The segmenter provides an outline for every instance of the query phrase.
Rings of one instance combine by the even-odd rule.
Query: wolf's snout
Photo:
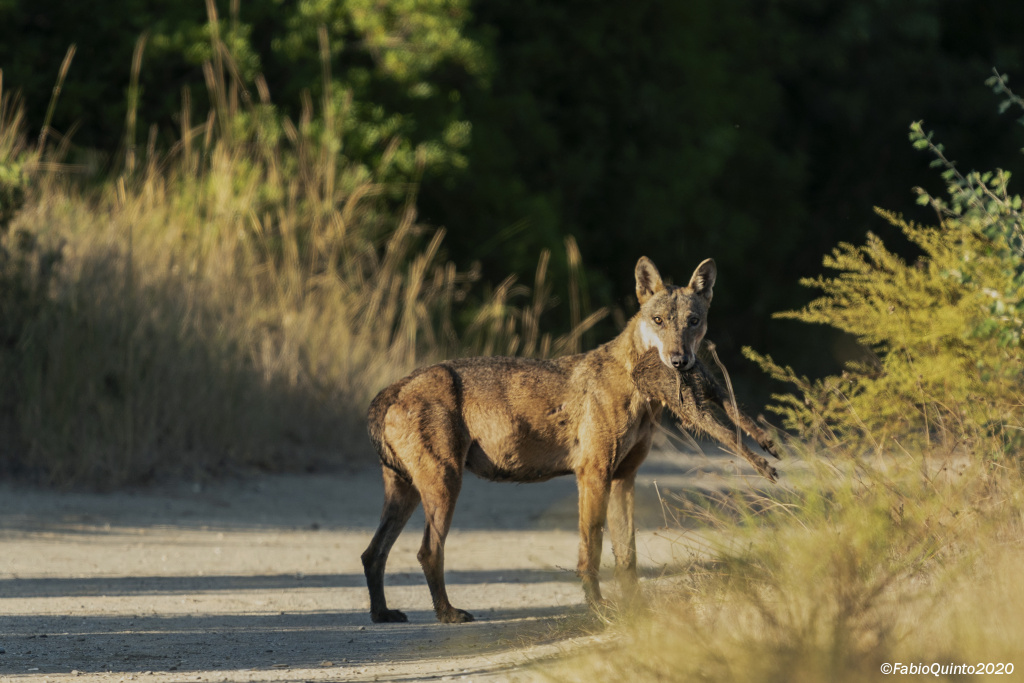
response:
[[[694,365],[697,357],[691,352],[684,352],[675,354],[670,354],[667,360],[674,369],[681,371],[689,371]]]

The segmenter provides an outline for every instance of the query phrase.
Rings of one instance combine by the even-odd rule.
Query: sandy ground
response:
[[[377,470],[353,474],[269,476],[199,486],[186,484],[106,495],[51,492],[0,483],[0,680],[312,681],[317,680],[532,680],[538,676],[529,663],[565,653],[605,635],[584,636],[566,624],[583,621],[582,592],[573,571],[577,550],[575,481],[570,477],[532,485],[495,484],[468,477],[457,507],[445,559],[452,603],[473,613],[479,621],[461,626],[436,623],[424,579],[415,558],[424,519],[419,511],[392,551],[387,576],[389,605],[407,612],[409,624],[372,624],[359,556],[376,527],[383,491]],[[656,581],[699,551],[699,533],[668,525],[659,501],[688,486],[719,487],[740,471],[733,458],[683,455],[672,450],[653,453],[638,483],[638,552],[645,581]],[[612,554],[606,544],[603,564],[609,568]]]

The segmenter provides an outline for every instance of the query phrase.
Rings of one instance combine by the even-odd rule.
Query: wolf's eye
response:
[[[658,325],[662,325],[663,321],[663,319],[659,316],[654,316],[653,318],[653,322]]]
[[[700,321],[699,317],[695,316],[691,316],[688,320],[689,325],[691,326],[695,326],[699,325]]]

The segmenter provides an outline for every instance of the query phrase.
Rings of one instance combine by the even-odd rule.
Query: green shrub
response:
[[[775,378],[796,385],[799,394],[776,395],[777,404],[771,408],[783,416],[785,426],[803,439],[860,445],[884,452],[939,445],[994,457],[1017,456],[1024,441],[1024,352],[1021,334],[1024,316],[1024,238],[1020,196],[1008,192],[1008,172],[962,174],[917,122],[909,135],[915,147],[931,151],[947,183],[948,199],[936,198],[919,189],[920,202],[935,207],[940,223],[937,227],[923,227],[888,211],[877,211],[923,252],[912,264],[888,250],[880,238],[870,233],[864,246],[841,244],[823,263],[839,275],[806,279],[801,284],[821,290],[822,295],[801,310],[776,316],[835,327],[853,336],[867,351],[862,359],[848,363],[842,375],[811,381],[749,349],[745,352]],[[1008,91],[1004,77],[991,81],[998,92],[1008,93],[1007,104],[1024,105]]]

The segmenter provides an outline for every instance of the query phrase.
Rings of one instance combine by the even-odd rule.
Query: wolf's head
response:
[[[707,330],[707,316],[716,277],[716,267],[713,259],[705,259],[695,270],[687,286],[673,286],[664,283],[656,267],[646,256],[639,259],[635,269],[636,291],[640,306],[636,333],[641,351],[656,348],[662,361],[666,366],[679,370],[690,370],[695,363],[697,350]]]

